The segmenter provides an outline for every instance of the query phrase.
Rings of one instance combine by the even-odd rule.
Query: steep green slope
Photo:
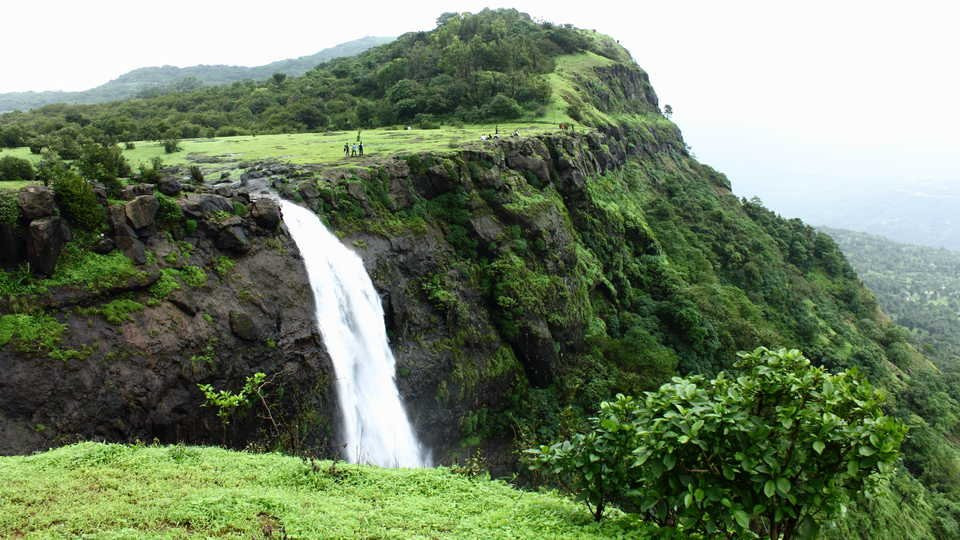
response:
[[[621,514],[597,525],[574,503],[554,495],[518,491],[501,482],[459,475],[447,469],[391,470],[267,454],[251,454],[211,448],[176,446],[129,446],[83,443],[27,457],[0,457],[0,536],[7,538],[285,538],[570,538],[606,538],[645,534],[646,527]]]
[[[290,76],[299,76],[320,64],[335,58],[356,55],[370,48],[387,43],[394,38],[366,37],[337,45],[314,54],[297,58],[281,60],[260,66],[249,67],[221,65],[200,65],[181,68],[170,66],[139,68],[121,75],[115,79],[92,89],[74,92],[54,91],[0,93],[0,113],[11,111],[24,111],[52,104],[92,104],[194,89],[199,86],[228,84],[237,81],[267,79],[275,73],[283,73]]]

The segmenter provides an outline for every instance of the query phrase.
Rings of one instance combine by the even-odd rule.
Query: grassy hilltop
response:
[[[646,529],[621,513],[597,525],[581,506],[553,494],[518,491],[502,482],[466,476],[447,469],[391,470],[326,461],[315,462],[274,454],[253,454],[213,448],[178,446],[132,446],[83,443],[27,457],[0,457],[0,537],[7,538],[348,538],[391,538],[580,539],[634,536]]]

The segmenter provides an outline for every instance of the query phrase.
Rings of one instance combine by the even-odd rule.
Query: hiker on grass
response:
[[[350,153],[350,150],[349,143],[345,143],[343,149],[345,157],[349,157]]]
[[[361,158],[364,154],[364,147],[362,141],[358,144],[359,156],[361,156]]]
[[[351,157],[353,157],[357,156],[358,149],[356,143],[355,143],[351,145]]]

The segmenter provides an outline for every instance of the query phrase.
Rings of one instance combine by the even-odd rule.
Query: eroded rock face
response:
[[[64,245],[70,238],[70,231],[65,222],[58,216],[32,220],[29,226],[26,246],[27,250],[27,260],[33,273],[47,276],[52,275]]]
[[[263,371],[271,381],[265,396],[282,431],[280,440],[287,448],[333,456],[338,427],[332,369],[315,328],[311,290],[295,244],[280,229],[277,236],[251,238],[250,251],[236,260],[228,275],[221,276],[210,269],[223,254],[206,235],[193,237],[189,265],[208,269],[206,283],[197,287],[186,286],[155,302],[148,288],[161,274],[150,266],[144,267],[144,277],[102,295],[70,299],[53,293],[49,300],[61,306],[78,305],[95,307],[112,298],[130,298],[144,305],[126,322],[111,325],[102,315],[51,306],[49,312],[67,324],[61,348],[75,351],[80,356],[65,361],[48,358],[45,352],[23,352],[10,347],[0,348],[0,365],[4,365],[4,377],[0,378],[0,454],[25,453],[79,440],[131,441],[156,439],[164,443],[224,444],[241,448],[257,440],[268,446],[277,440],[271,424],[261,418],[266,412],[256,403],[248,414],[232,418],[223,441],[223,428],[214,408],[206,407],[197,383],[208,383],[219,389],[238,391],[248,376]],[[58,218],[38,224],[37,230],[54,230]],[[150,238],[147,249],[155,250],[159,237]]]
[[[218,212],[223,212],[230,213],[233,209],[230,199],[220,195],[205,193],[191,193],[185,198],[177,201],[185,215],[190,218],[197,219],[202,219],[213,215]]]
[[[120,195],[123,200],[132,200],[139,196],[152,195],[154,190],[154,186],[150,184],[142,183],[125,186],[121,189]]]
[[[29,221],[54,215],[56,208],[54,194],[53,190],[44,186],[27,186],[19,191],[18,196],[18,202],[20,210],[21,219]]]
[[[167,177],[159,180],[157,187],[160,192],[168,196],[176,196],[183,190],[181,183],[176,179],[171,177]]]

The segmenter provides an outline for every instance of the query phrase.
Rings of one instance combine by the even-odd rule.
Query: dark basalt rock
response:
[[[181,182],[176,179],[171,177],[167,177],[160,180],[157,187],[162,194],[169,196],[176,196],[183,190]]]
[[[27,260],[33,273],[47,276],[52,275],[64,244],[70,239],[70,232],[65,222],[58,216],[33,220],[29,225],[27,239]]]
[[[124,207],[126,216],[133,228],[138,229],[144,229],[155,224],[155,220],[156,214],[159,208],[159,204],[155,196],[151,195],[141,195],[128,202]]]
[[[152,195],[154,191],[154,186],[150,184],[142,183],[138,184],[135,184],[123,187],[120,193],[121,198],[125,200],[131,200],[139,196]]]
[[[53,190],[44,186],[27,186],[19,191],[18,196],[18,202],[20,210],[21,219],[27,222],[36,219],[52,216],[56,211],[55,199]]]
[[[186,217],[196,219],[203,219],[217,212],[232,212],[233,208],[231,201],[227,198],[220,195],[205,193],[195,193],[177,201]]]
[[[236,253],[244,253],[250,249],[250,243],[244,231],[243,227],[239,226],[229,226],[221,229],[218,234],[216,244],[218,248],[224,250]]]
[[[25,260],[25,240],[22,229],[17,225],[0,224],[0,266],[5,267],[11,267],[16,266]]]
[[[246,341],[258,341],[260,338],[260,333],[253,319],[248,313],[240,311],[231,311],[229,315],[229,320],[230,328],[234,335]]]
[[[274,199],[265,197],[256,200],[251,206],[250,215],[254,220],[258,226],[269,231],[274,231],[279,225],[282,220],[279,204]]]
[[[147,261],[144,243],[135,236],[116,236],[115,241],[115,246],[137,265],[144,265]]]

